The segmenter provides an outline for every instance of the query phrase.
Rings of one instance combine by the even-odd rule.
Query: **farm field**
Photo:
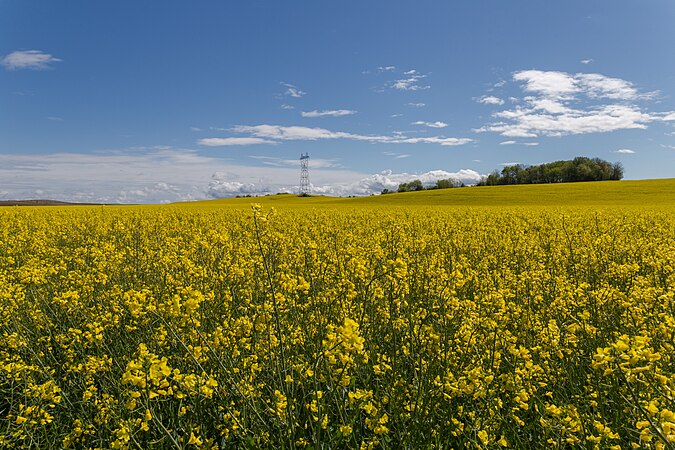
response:
[[[531,448],[666,449],[675,446],[675,179],[550,185],[465,188],[348,199],[283,195],[156,206],[7,207],[0,213],[0,448],[188,448]]]

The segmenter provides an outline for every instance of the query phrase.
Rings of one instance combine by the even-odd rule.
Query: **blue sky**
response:
[[[310,177],[315,192],[335,195],[370,194],[417,177],[428,183],[452,176],[469,183],[507,163],[535,164],[583,155],[623,162],[627,179],[675,177],[675,3],[670,0],[524,1],[254,1],[68,1],[0,0],[0,197],[119,202],[161,202],[298,190],[300,152],[310,152]]]

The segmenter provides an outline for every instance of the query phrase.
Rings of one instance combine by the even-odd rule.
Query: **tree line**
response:
[[[464,187],[465,185],[461,181],[451,178],[443,179],[437,180],[435,184],[425,187],[420,179],[416,179],[406,183],[400,183],[397,190],[383,189],[381,193],[386,194],[397,192],[409,192],[426,190],[445,189],[457,187]]]
[[[577,157],[572,160],[566,160],[530,166],[519,164],[505,166],[500,172],[496,170],[476,184],[482,186],[523,184],[561,183],[591,181],[622,180],[625,170],[620,162],[612,163],[599,158]]]

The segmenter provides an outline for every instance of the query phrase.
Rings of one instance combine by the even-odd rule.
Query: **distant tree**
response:
[[[417,179],[407,183],[403,183],[399,184],[398,191],[399,192],[404,192],[419,191],[424,190],[424,187],[421,181],[422,180]]]
[[[452,188],[459,185],[458,181],[451,178],[447,178],[449,179],[443,179],[437,180],[436,185],[433,187],[436,189],[445,189]]]
[[[612,171],[610,179],[613,180],[620,180],[623,178],[624,174],[624,170],[623,166],[621,162],[617,162],[613,164],[612,165]]]

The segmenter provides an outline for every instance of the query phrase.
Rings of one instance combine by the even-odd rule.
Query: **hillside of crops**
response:
[[[588,207],[608,207],[629,206],[644,207],[675,206],[675,179],[655,180],[586,182],[582,183],[548,184],[508,186],[477,186],[447,189],[400,193],[362,197],[348,198],[317,196],[301,197],[291,194],[272,195],[259,197],[233,198],[188,203],[182,204],[188,206],[231,207],[247,209],[253,201],[268,206],[283,208],[334,208],[338,207],[361,208],[401,206],[406,207],[424,206],[443,207],[451,206],[472,207],[516,207],[521,206],[550,208],[560,206],[573,208]]]

